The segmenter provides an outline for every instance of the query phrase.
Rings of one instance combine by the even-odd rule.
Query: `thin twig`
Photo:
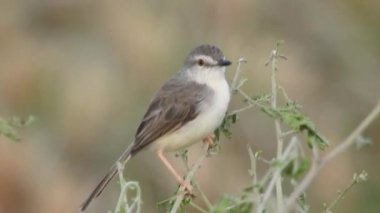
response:
[[[121,187],[120,186],[121,189],[117,204],[114,212],[117,213],[123,212],[128,213],[134,212],[138,213],[141,212],[141,206],[142,202],[141,199],[141,190],[139,185],[138,182],[134,181],[126,181],[123,176],[124,166],[119,161],[117,164],[119,179],[119,180]],[[128,199],[128,191],[129,189],[137,191],[136,192],[135,198],[131,198],[131,204],[129,204]]]
[[[227,114],[230,115],[237,114],[250,109],[254,107],[254,105],[250,103],[246,106],[235,110],[234,110]]]
[[[247,94],[242,90],[239,87],[237,90],[246,100],[247,101],[253,105],[258,106],[260,108],[264,108],[267,107],[261,104],[262,103],[257,102],[254,100]]]
[[[239,77],[240,75],[241,69],[241,65],[242,63],[246,63],[247,61],[243,58],[239,58],[238,61],[237,68],[233,77],[233,79],[231,83],[231,90],[232,92],[236,91]]]
[[[252,198],[252,202],[257,206],[260,201],[260,194],[259,190],[257,186],[259,186],[258,182],[257,171],[257,161],[258,153],[254,154],[250,146],[248,144],[247,147],[251,163],[251,168],[249,171],[249,172],[252,177],[252,183],[253,189]]]
[[[201,189],[198,184],[198,183],[195,182],[195,186],[200,195],[208,208],[209,209],[211,209],[213,206],[210,201],[205,194]]]
[[[273,50],[269,60],[270,60],[271,64],[271,83],[272,87],[271,106],[274,109],[278,108],[277,107],[277,89],[278,91],[277,85],[276,74],[278,69],[277,66],[277,60],[279,56],[279,42],[276,47],[277,48]],[[279,119],[275,119],[274,121],[275,123],[275,127],[277,143],[277,159],[280,159],[282,154],[283,148],[283,144],[284,142],[282,137],[283,133],[281,127]],[[277,208],[279,210],[283,209],[283,198],[282,181],[281,177],[277,178],[276,185]]]
[[[190,182],[195,174],[195,173],[200,167],[204,159],[207,157],[208,153],[208,146],[204,145],[203,149],[201,154],[197,160],[191,168],[187,174],[185,178],[185,182],[190,183]],[[181,203],[184,198],[186,193],[183,186],[182,185],[178,191],[175,201],[171,210],[170,213],[176,213],[179,208]]]
[[[297,132],[293,130],[288,130],[290,131],[284,132],[282,133],[281,136],[283,139],[285,137],[293,134]]]
[[[284,168],[284,165],[287,165],[287,163],[282,163],[282,165],[275,168],[273,172],[273,176],[268,185],[263,195],[263,197],[256,210],[257,213],[260,213],[264,211],[266,204],[270,196],[277,181],[277,179],[280,179],[281,177],[281,173]],[[292,152],[291,152],[296,146],[298,142],[298,141],[297,137],[293,137],[289,143],[283,154],[280,159],[276,159],[279,161],[285,161]]]
[[[278,86],[278,88],[282,93],[286,101],[287,102],[291,102],[291,100],[287,94],[285,90],[282,86]]]
[[[343,191],[339,192],[338,191],[338,196],[327,206],[323,212],[324,213],[331,213],[333,212],[331,210],[335,207],[338,202],[344,198],[344,197],[352,187],[358,183],[362,182],[367,180],[368,173],[367,172],[363,170],[359,175],[356,173],[354,174],[351,182]]]
[[[205,210],[193,202],[190,202],[191,207],[192,206],[197,210],[199,210],[197,211],[203,213],[207,213],[209,212]]]
[[[354,144],[357,137],[361,135],[364,130],[379,116],[380,112],[380,100],[372,111],[368,115],[358,126],[347,138],[331,151],[322,158],[316,157],[314,155],[311,167],[309,171],[304,178],[291,194],[287,200],[286,207],[288,210],[293,207],[294,204],[297,199],[305,190],[309,186],[311,182],[315,177],[320,169],[326,165],[326,163],[346,150],[353,144]]]
[[[380,102],[379,100],[377,104],[375,107],[371,112],[362,122],[345,140],[345,141],[340,144],[325,156],[325,160],[326,162],[330,160],[344,151],[355,142],[356,138],[358,138],[362,133],[375,119],[380,113]]]

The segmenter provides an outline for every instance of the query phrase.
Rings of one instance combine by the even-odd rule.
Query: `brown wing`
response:
[[[173,78],[166,83],[155,96],[150,105],[140,125],[139,126],[135,135],[135,141],[131,151],[132,156],[133,155],[146,146],[164,135],[178,129],[188,122],[194,119],[199,113],[199,103],[214,92],[205,85],[194,82],[184,81],[177,78]]]

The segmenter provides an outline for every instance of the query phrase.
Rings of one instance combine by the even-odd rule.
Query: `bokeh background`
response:
[[[354,0],[319,1],[290,0],[182,1],[112,0],[108,1],[94,0],[0,0],[0,117],[7,118],[16,115],[22,116],[35,115],[38,119],[33,125],[21,131],[22,141],[18,144],[0,136],[0,212],[13,213],[76,212],[81,202],[130,141],[151,97],[161,84],[179,68],[188,52],[199,44],[210,43],[219,46],[228,58],[235,62],[242,56],[249,62],[243,67],[242,76],[249,79],[243,89],[250,94],[259,95],[270,91],[269,69],[264,65],[277,40],[284,40],[283,53],[289,60],[280,62],[279,81],[291,97],[303,106],[303,111],[313,120],[320,131],[335,145],[344,139],[372,108],[380,97],[380,2],[375,0],[360,1]],[[264,157],[271,158],[275,152],[274,122],[258,110],[251,110],[243,113],[240,120],[233,128],[233,139],[224,141],[220,154],[206,160],[195,177],[212,202],[225,193],[236,195],[250,183],[247,144],[255,150],[264,150]],[[378,120],[365,132],[374,142],[371,146],[358,150],[352,149],[337,158],[322,170],[308,191],[313,212],[320,212],[323,203],[336,197],[337,190],[344,188],[351,180],[353,174],[364,169],[369,173],[369,181],[356,187],[337,206],[337,212],[380,212],[380,147],[380,121]],[[168,198],[176,188],[176,182],[155,156],[144,151],[128,163],[126,177],[139,181],[143,190],[144,212],[158,212],[156,202]],[[112,182],[103,195],[92,204],[88,212],[105,212],[114,208],[119,192],[116,182]],[[235,96],[229,108],[233,109],[241,105],[241,98]],[[190,161],[195,159],[199,146],[190,149]],[[183,172],[185,167],[170,154],[177,168]],[[236,62],[227,73],[229,80],[236,68]]]

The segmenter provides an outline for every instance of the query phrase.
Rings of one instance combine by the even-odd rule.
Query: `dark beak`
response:
[[[221,66],[227,66],[231,65],[231,62],[228,60],[226,59],[222,59],[218,61],[218,65]]]

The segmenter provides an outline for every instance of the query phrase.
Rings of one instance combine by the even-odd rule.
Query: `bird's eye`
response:
[[[197,62],[199,66],[203,66],[204,64],[204,60],[202,59],[198,59],[198,61]]]

